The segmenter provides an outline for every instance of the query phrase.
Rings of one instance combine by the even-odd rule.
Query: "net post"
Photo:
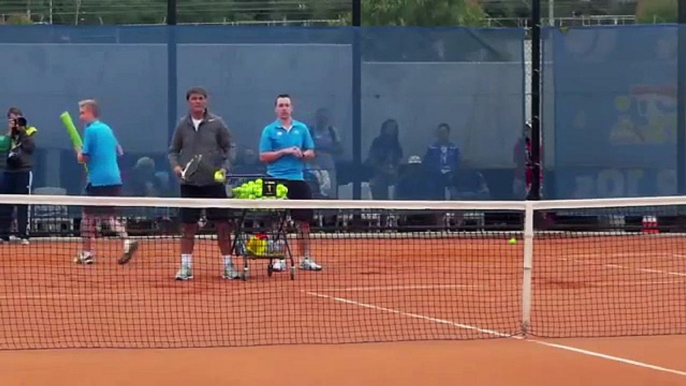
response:
[[[522,313],[521,328],[524,336],[528,335],[529,331],[531,310],[532,288],[533,251],[534,235],[534,204],[528,200],[525,204],[524,221],[524,235],[523,268],[522,295]]]
[[[540,95],[541,89],[540,85],[541,67],[541,0],[532,0],[531,37],[531,61],[532,65],[531,78],[531,143],[532,181],[530,189],[528,193],[527,199],[532,200],[539,200],[541,196],[541,149],[540,104]]]
[[[677,174],[677,194],[682,195],[686,195],[686,105],[686,72],[686,0],[678,0],[678,38],[677,83],[677,126],[676,130],[677,154],[676,166]],[[679,214],[684,214],[684,207],[680,207]]]
[[[362,31],[360,26],[361,20],[361,8],[360,1],[357,0],[353,2],[354,10],[353,15],[354,19],[352,39],[352,149],[353,163],[356,170],[361,170],[363,165],[362,156],[362,96],[361,88],[362,56],[361,37]],[[353,199],[358,200],[362,199],[362,173],[356,171],[353,175]]]
[[[171,141],[176,125],[178,117],[177,116],[177,48],[176,35],[177,13],[177,0],[167,0],[167,16],[166,21],[167,27],[167,71],[168,83],[167,98],[168,140]]]

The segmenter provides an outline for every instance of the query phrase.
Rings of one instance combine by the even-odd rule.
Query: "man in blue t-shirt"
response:
[[[85,164],[88,170],[86,193],[90,196],[120,196],[122,187],[121,175],[117,159],[123,152],[111,128],[99,119],[99,107],[95,100],[90,99],[79,102],[79,117],[85,124],[83,143],[82,148],[76,150],[78,162]],[[128,263],[138,247],[138,242],[129,240],[125,226],[119,218],[115,207],[91,206],[85,206],[81,223],[81,234],[83,241],[83,250],[78,254],[76,262],[82,264],[94,264],[93,241],[96,235],[97,223],[104,220],[108,221],[111,227],[124,241],[123,252],[119,260],[119,265]]]
[[[266,126],[263,130],[259,145],[260,161],[267,163],[267,174],[288,188],[288,199],[300,200],[312,198],[312,191],[304,179],[305,162],[314,158],[314,143],[307,125],[292,118],[292,102],[290,96],[286,94],[277,95],[275,103],[275,109],[277,120]],[[300,269],[318,271],[323,268],[310,257],[310,223],[313,218],[313,211],[309,209],[291,210],[291,216],[298,224],[299,232],[300,252],[304,254],[300,264]],[[285,260],[279,260],[274,265],[273,270],[282,272],[286,267]]]

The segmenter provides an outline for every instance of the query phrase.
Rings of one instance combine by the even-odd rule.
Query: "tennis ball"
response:
[[[226,176],[224,171],[223,170],[219,170],[215,172],[214,177],[215,182],[219,183],[223,183],[226,182]]]
[[[247,196],[249,197],[247,198],[252,200],[256,198],[254,194],[250,194]]]
[[[259,178],[256,180],[255,181],[256,183],[260,185],[264,184],[263,183],[263,179]]]
[[[512,238],[507,242],[511,245],[513,245],[517,243],[516,237],[515,239],[514,237]]]

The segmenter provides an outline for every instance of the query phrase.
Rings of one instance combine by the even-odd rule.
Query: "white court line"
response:
[[[654,269],[636,268],[630,267],[614,264],[602,264],[600,265],[608,268],[634,270],[638,272],[661,274],[672,276],[677,276],[686,277],[686,273]],[[566,261],[571,261],[575,263],[584,264],[594,265],[597,263],[593,261],[575,260],[577,259],[572,260],[565,258],[560,258],[557,260]]]
[[[388,286],[366,287],[331,288],[323,289],[317,289],[317,291],[324,292],[335,292],[339,291],[346,292],[354,292],[377,291],[391,291],[414,290],[422,290],[445,289],[453,289],[484,288],[484,286],[476,285],[409,285],[407,286]]]
[[[597,259],[611,257],[654,257],[657,255],[672,256],[668,253],[653,253],[652,252],[650,256],[646,256],[646,253],[628,252],[622,253],[579,253],[565,254],[565,256],[573,258],[595,258]]]
[[[329,299],[334,301],[371,309],[397,314],[417,319],[420,319],[442,324],[452,325],[463,329],[475,331],[490,335],[502,337],[510,337],[513,336],[492,330],[484,329],[469,325],[456,323],[451,321],[431,317],[417,314],[409,313],[397,310],[377,306],[346,299],[313,292],[305,292],[309,295],[321,298]]]
[[[594,287],[606,287],[629,286],[639,286],[650,285],[673,284],[686,284],[686,280],[680,280],[675,280],[650,281],[628,281],[610,282],[588,283],[589,286]]]
[[[443,324],[451,325],[462,329],[480,332],[484,334],[500,337],[509,338],[537,344],[566,351],[574,352],[580,354],[644,368],[673,374],[686,377],[686,371],[681,371],[619,357],[582,349],[570,346],[552,343],[544,341],[505,334],[501,332],[441,319],[431,317],[378,306],[375,305],[313,292],[306,292],[308,295],[333,301],[361,307],[395,314],[417,319]]]
[[[109,290],[103,290],[103,293],[92,293],[88,294],[80,293],[70,293],[66,290],[56,289],[56,292],[66,292],[61,294],[20,294],[0,295],[0,300],[39,300],[62,299],[90,299],[99,300],[103,299],[108,300],[126,300],[155,301],[160,294],[160,290],[164,291],[172,288],[160,288],[155,291],[151,291],[143,294],[124,292],[113,292]],[[244,290],[231,293],[237,296],[245,295],[276,294],[283,294],[283,289],[275,288],[272,290]],[[185,295],[194,296],[198,294],[194,292],[190,293],[182,292],[168,296],[183,296]],[[113,295],[118,295],[123,298],[113,298]],[[186,288],[184,287],[177,287],[180,289]],[[167,296],[167,292],[162,293]]]

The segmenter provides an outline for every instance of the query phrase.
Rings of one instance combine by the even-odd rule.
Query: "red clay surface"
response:
[[[509,245],[504,238],[449,239],[419,238],[415,239],[355,239],[317,240],[313,253],[326,269],[320,273],[298,272],[294,282],[284,272],[267,278],[265,261],[250,261],[251,276],[247,282],[221,280],[221,262],[215,242],[199,241],[196,246],[193,282],[176,282],[171,280],[179,264],[177,243],[171,240],[144,240],[138,255],[124,268],[115,264],[121,245],[112,241],[98,242],[98,260],[94,266],[77,266],[70,262],[79,244],[66,242],[36,242],[29,246],[0,245],[4,263],[0,267],[0,349],[92,347],[190,347],[399,341],[406,340],[493,338],[520,333],[523,244]],[[183,350],[82,350],[27,352],[0,352],[0,363],[12,372],[0,371],[0,384],[20,384],[1,377],[26,377],[41,385],[41,376],[53,375],[54,384],[94,384],[118,384],[187,383],[190,374],[203,385],[239,379],[255,384],[287,379],[300,384],[353,384],[389,381],[398,384],[455,384],[469,375],[475,384],[582,384],[669,385],[686,384],[686,377],[565,351],[520,340],[503,338],[484,342],[433,342],[332,346],[287,346],[234,349]],[[637,236],[540,239],[535,244],[531,332],[543,336],[580,336],[686,334],[686,238]],[[649,351],[661,338],[603,339],[574,340],[573,347],[600,344],[593,349],[686,372],[680,348]],[[615,342],[629,342],[633,349],[618,349]],[[665,338],[683,342],[683,336]],[[71,370],[56,370],[60,363]]]
[[[574,385],[677,386],[686,384],[686,377],[556,349],[524,341],[507,339],[492,341],[424,342],[349,345],[287,346],[222,349],[138,350],[60,350],[0,352],[0,385],[50,385],[57,386],[104,385],[187,385],[191,383],[198,385],[387,385],[475,385],[570,386]],[[645,356],[655,365],[663,364],[669,357],[681,356],[686,341],[681,337],[678,345],[669,343],[675,338],[653,338],[646,339],[626,338],[601,339],[586,339],[605,349],[622,350],[625,357]],[[646,347],[666,347],[662,352],[645,353]],[[686,370],[683,360],[677,370]]]

